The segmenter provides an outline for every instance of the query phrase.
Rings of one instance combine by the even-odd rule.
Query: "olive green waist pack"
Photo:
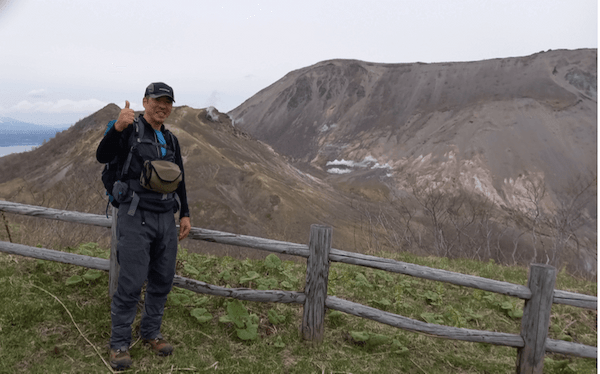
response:
[[[177,188],[182,179],[182,172],[178,165],[172,162],[164,160],[158,160],[148,161],[147,159],[144,163],[140,177],[140,185],[149,190],[165,194],[174,192]]]

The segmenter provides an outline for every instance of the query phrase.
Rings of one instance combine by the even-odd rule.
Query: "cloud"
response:
[[[46,89],[35,89],[28,92],[27,95],[30,96],[34,97],[39,98],[46,96]]]
[[[24,100],[10,107],[2,108],[3,112],[9,113],[13,112],[24,113],[38,112],[39,113],[89,113],[97,111],[108,104],[97,99],[81,100],[77,101],[66,99],[60,99],[62,100],[32,102]]]

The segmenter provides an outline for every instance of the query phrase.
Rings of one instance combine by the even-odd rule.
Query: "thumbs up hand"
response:
[[[129,101],[125,101],[125,106],[120,112],[119,116],[114,126],[116,131],[121,132],[125,129],[132,124],[135,118],[135,114],[134,110],[129,108],[130,104]]]

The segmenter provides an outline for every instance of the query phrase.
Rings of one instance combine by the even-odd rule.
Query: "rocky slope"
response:
[[[333,175],[345,175],[345,180],[363,176],[366,170],[378,171],[391,187],[406,189],[406,174],[414,175],[450,188],[462,187],[485,194],[506,205],[515,204],[514,191],[523,188],[524,177],[542,178],[551,191],[564,188],[577,176],[597,169],[597,50],[558,51],[539,53],[531,56],[471,62],[428,64],[379,64],[350,60],[326,61],[292,72],[257,94],[229,113],[235,120],[235,125],[271,145],[277,151]]]
[[[455,220],[455,216],[474,215],[477,209],[468,210],[458,196],[475,195],[497,209],[490,215],[498,230],[509,230],[499,222],[517,222],[533,260],[552,263],[554,256],[567,256],[565,243],[576,238],[575,253],[590,270],[596,268],[597,72],[597,49],[543,51],[530,56],[470,62],[393,64],[381,64],[352,60],[330,60],[291,72],[230,112],[236,126],[269,144],[277,151],[290,157],[296,166],[309,170],[334,186],[364,198],[392,201],[412,196],[429,224],[440,227],[426,231],[439,253],[451,253],[447,242],[461,243],[462,236],[472,241],[473,236],[461,228],[472,223]],[[450,241],[445,231],[449,225],[455,227],[456,237]],[[510,241],[519,244],[515,233]],[[512,256],[520,252],[515,244]]]

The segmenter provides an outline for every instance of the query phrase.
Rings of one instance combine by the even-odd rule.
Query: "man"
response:
[[[141,338],[159,355],[170,355],[174,349],[161,335],[160,330],[165,303],[172,286],[175,270],[178,239],[174,213],[179,208],[180,225],[179,240],[186,238],[191,228],[181,153],[177,138],[164,127],[164,122],[170,115],[174,100],[173,88],[163,83],[151,83],[146,89],[143,101],[145,112],[136,119],[128,101],[116,120],[109,123],[109,127],[97,150],[97,161],[107,163],[117,157],[120,181],[116,182],[112,192],[120,204],[117,219],[118,236],[117,259],[120,266],[117,289],[111,303],[112,330],[110,344],[110,364],[115,369],[127,369],[132,363],[128,349],[131,342],[131,326],[134,320],[143,284],[147,280],[144,310],[142,314],[140,329]],[[157,191],[145,183],[141,175],[145,175],[156,161],[166,162],[171,167],[181,172],[181,179],[174,192]]]

